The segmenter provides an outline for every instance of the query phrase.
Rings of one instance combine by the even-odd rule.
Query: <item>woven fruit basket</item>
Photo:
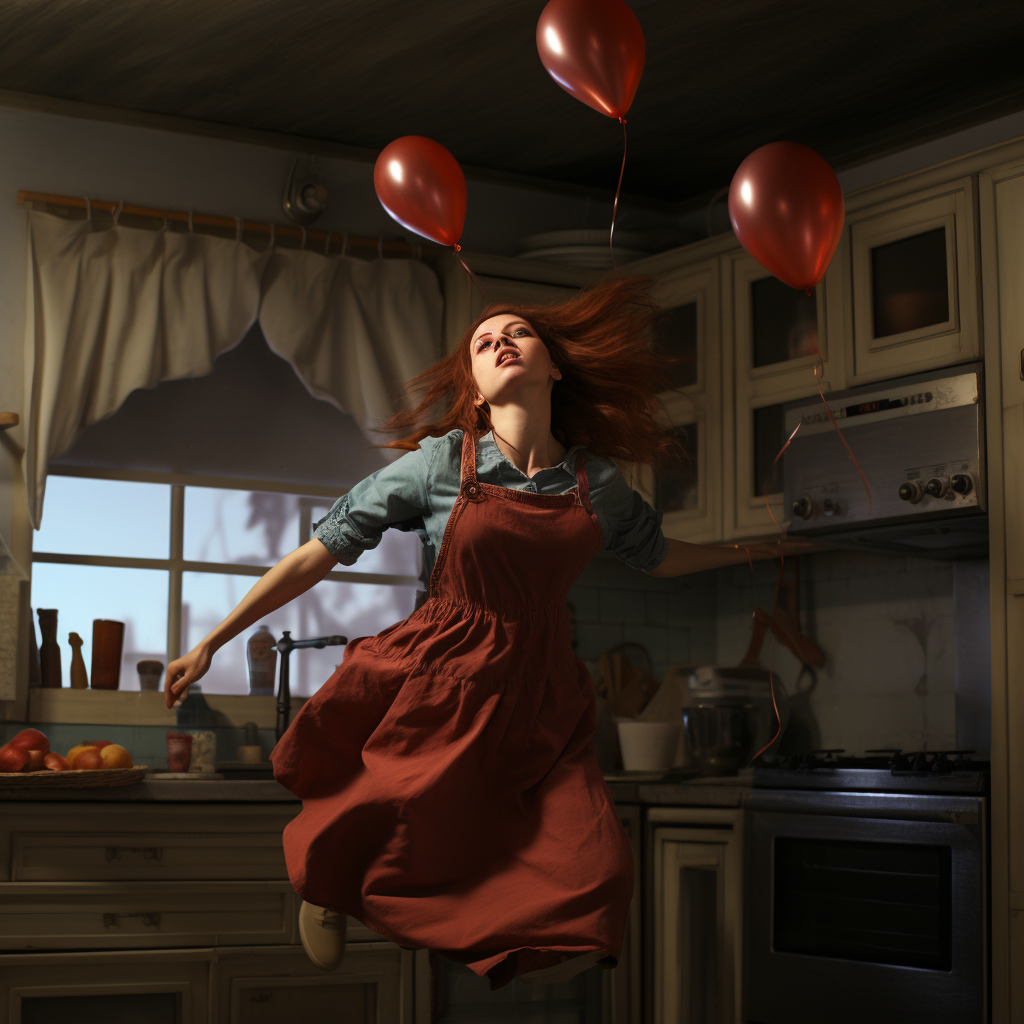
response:
[[[0,789],[47,788],[81,788],[122,786],[140,781],[148,771],[148,766],[138,766],[130,768],[122,768],[54,771],[50,770],[42,770],[34,772],[0,773]]]

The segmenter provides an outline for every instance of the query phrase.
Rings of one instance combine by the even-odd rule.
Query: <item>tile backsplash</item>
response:
[[[801,665],[791,652],[767,635],[760,659],[788,689],[796,728],[815,746],[860,753],[869,748],[951,749],[957,746],[957,637],[967,633],[987,644],[989,607],[976,596],[987,588],[987,563],[964,563],[852,551],[834,551],[801,557],[800,627],[825,653],[826,665],[797,679]],[[672,663],[737,665],[750,643],[754,607],[772,611],[779,562],[760,562],[670,579],[645,576],[612,558],[595,559],[569,592],[576,618],[577,654],[588,662],[623,641],[640,642],[649,652],[656,677],[660,679]],[[974,601],[956,603],[957,581],[969,571],[985,585],[962,588]]]

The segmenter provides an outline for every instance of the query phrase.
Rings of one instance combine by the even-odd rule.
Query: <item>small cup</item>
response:
[[[157,691],[160,687],[160,680],[163,670],[163,663],[157,660],[139,660],[137,664],[141,691]]]
[[[91,688],[118,690],[121,664],[125,623],[117,620],[94,619],[93,623],[92,668],[90,675]]]
[[[166,733],[167,748],[167,766],[168,772],[183,773],[188,771],[191,756],[192,736],[184,734],[170,733]]]

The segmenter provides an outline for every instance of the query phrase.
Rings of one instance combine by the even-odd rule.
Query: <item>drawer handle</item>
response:
[[[103,919],[104,927],[109,928],[120,927],[123,922],[129,919],[140,918],[144,926],[158,928],[160,927],[161,917],[161,913],[124,913],[120,914],[112,913],[103,913]]]
[[[120,859],[123,854],[141,854],[145,860],[154,860],[158,862],[162,861],[163,853],[163,848],[151,847],[106,847],[106,859],[109,861]]]

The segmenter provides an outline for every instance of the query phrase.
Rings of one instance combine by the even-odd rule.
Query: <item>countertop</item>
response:
[[[0,788],[0,801],[119,802],[251,802],[260,803],[299,802],[293,794],[272,778],[248,779],[162,779],[155,774],[129,786],[72,789],[58,788]],[[735,776],[719,778],[688,778],[678,781],[661,782],[659,772],[616,772],[603,774],[615,803],[639,803],[696,806],[739,807],[751,785],[750,771]]]

